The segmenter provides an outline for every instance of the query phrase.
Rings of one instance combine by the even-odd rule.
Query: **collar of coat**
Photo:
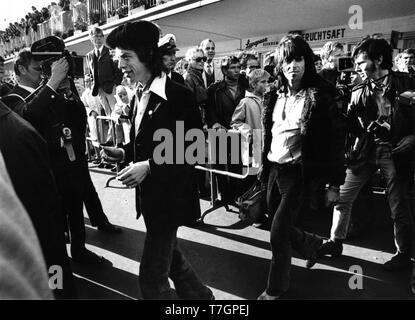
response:
[[[304,105],[300,121],[300,130],[302,135],[305,135],[307,133],[310,121],[315,110],[317,106],[317,94],[322,90],[317,86],[308,87],[305,91],[305,96]],[[263,115],[263,121],[265,130],[271,129],[273,124],[272,117],[276,102],[279,96],[279,92],[276,90],[270,93],[270,97],[269,101],[265,107]]]
[[[191,67],[189,67],[188,71],[188,75],[192,75],[196,77],[201,81],[203,81],[202,74],[203,76],[203,70],[199,70]]]

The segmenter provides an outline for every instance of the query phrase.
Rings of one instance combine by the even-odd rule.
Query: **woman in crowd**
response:
[[[206,113],[207,89],[205,86],[202,76],[204,69],[204,64],[207,60],[203,50],[198,48],[190,48],[186,53],[185,60],[188,61],[189,65],[187,73],[185,75],[185,84],[192,92],[195,100],[200,112],[204,131],[206,131],[208,127],[206,121]],[[207,177],[205,172],[199,170],[198,175],[198,184],[200,196],[202,198],[206,198],[209,193],[209,189],[207,185]]]

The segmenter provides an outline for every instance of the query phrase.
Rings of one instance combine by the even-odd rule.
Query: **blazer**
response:
[[[101,54],[96,65],[94,62],[95,53],[95,49],[86,54],[86,58],[90,73],[90,77],[94,78],[95,71],[97,71],[98,76],[99,88],[101,88],[108,94],[112,94],[114,86],[118,85],[121,83],[123,75],[121,71],[118,67],[116,63],[112,60],[108,47],[104,46]],[[95,78],[94,81],[94,88],[96,84]]]
[[[176,226],[193,224],[200,216],[200,205],[198,195],[195,169],[193,165],[178,162],[175,153],[179,150],[174,142],[178,137],[184,142],[176,128],[176,121],[180,121],[184,126],[184,133],[190,129],[202,129],[201,119],[189,89],[173,81],[167,77],[166,81],[165,90],[167,101],[152,92],[136,136],[135,123],[136,111],[135,96],[131,103],[132,116],[131,120],[132,126],[130,133],[130,143],[124,146],[126,163],[132,161],[136,162],[149,160],[150,166],[150,173],[136,190],[136,200],[137,218],[142,214],[148,229],[161,228],[165,226]],[[154,155],[160,148],[160,142],[154,140],[154,134],[160,128],[172,133],[172,140],[167,139],[166,148],[172,151],[174,162],[159,164]],[[185,151],[189,143],[185,143]]]
[[[208,88],[208,87],[216,82],[224,80],[223,79],[223,74],[219,65],[219,68],[215,62],[212,62],[213,67],[212,70],[213,81],[209,84],[208,83],[208,78],[207,80],[208,75],[205,68],[203,70],[202,77],[205,87]]]

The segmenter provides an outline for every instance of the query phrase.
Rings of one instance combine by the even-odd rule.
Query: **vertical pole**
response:
[[[87,0],[87,18],[86,16],[87,24],[90,25],[91,25],[90,16],[91,8],[90,4],[90,0]]]

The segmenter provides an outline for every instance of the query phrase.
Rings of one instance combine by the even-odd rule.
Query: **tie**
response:
[[[140,101],[143,93],[143,87],[139,87],[136,92],[138,100],[139,101]]]
[[[98,49],[96,53],[97,59],[98,60],[100,56],[100,52]]]
[[[209,63],[207,66],[207,72],[210,77],[212,74],[212,67]]]

